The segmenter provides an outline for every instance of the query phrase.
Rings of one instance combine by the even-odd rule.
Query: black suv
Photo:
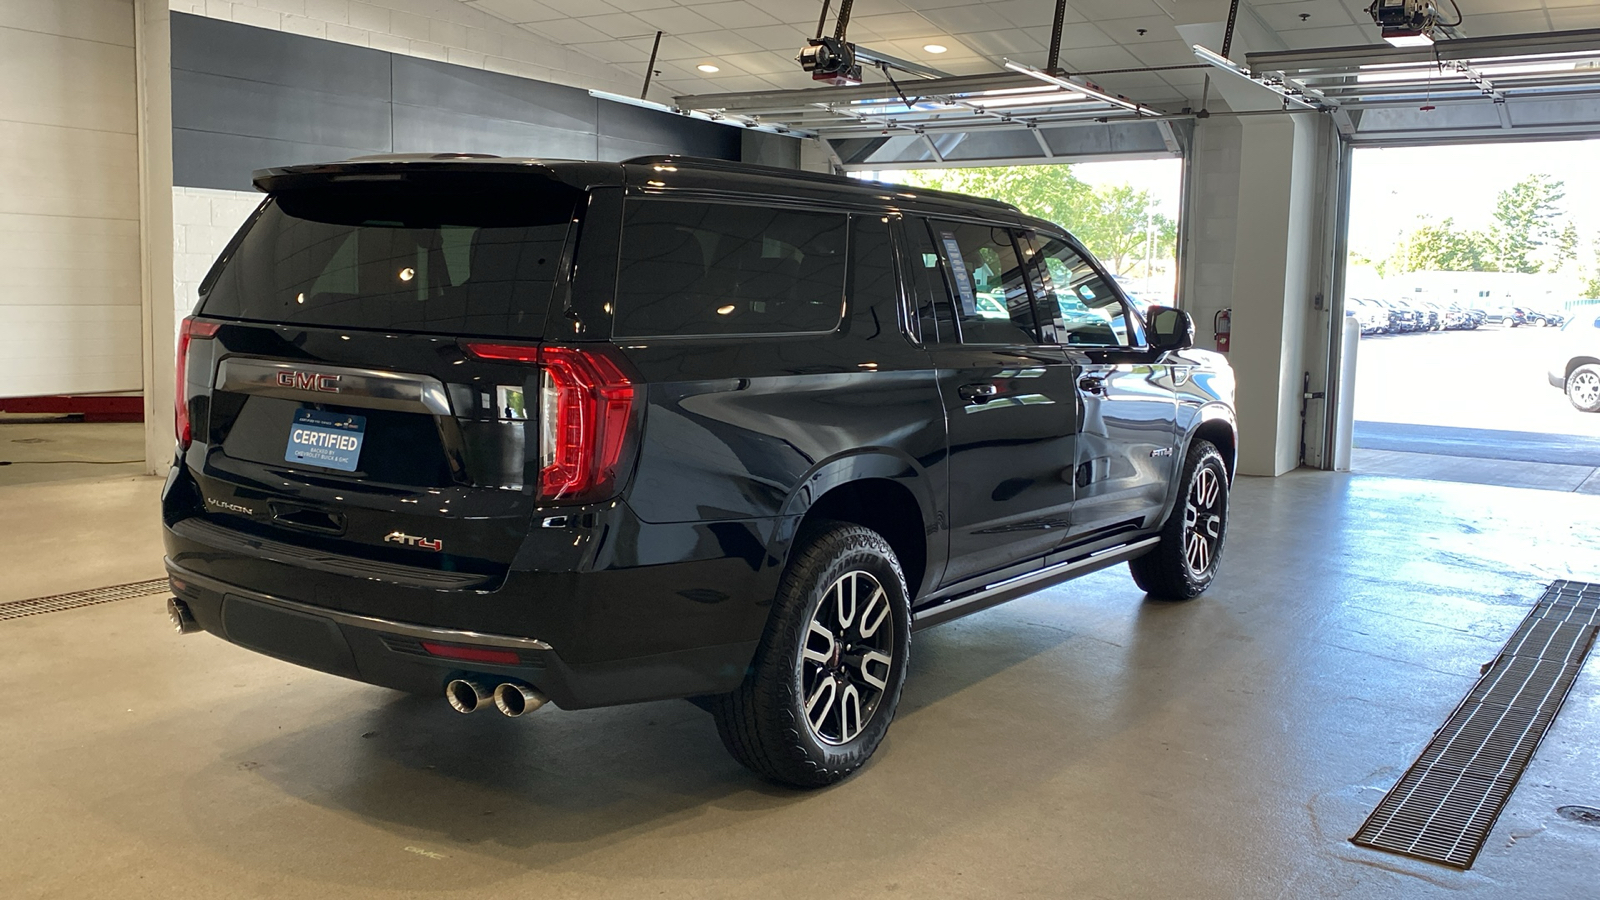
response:
[[[196,314],[183,322],[178,359],[177,456],[162,498],[174,624],[322,671],[516,716],[549,700],[566,709],[683,697],[711,710],[732,755],[764,777],[801,787],[832,783],[862,765],[886,733],[902,690],[912,633],[1093,570],[1128,562],[1137,583],[1156,598],[1193,598],[1212,582],[1224,538],[1236,442],[1232,373],[1221,355],[1191,349],[1189,316],[1157,306],[1141,317],[1087,251],[1065,231],[1001,203],[846,178],[671,156],[603,163],[442,156],[373,159],[259,171],[254,183],[268,195],[203,280]]]

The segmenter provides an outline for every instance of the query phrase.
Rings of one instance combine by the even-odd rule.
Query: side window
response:
[[[897,325],[888,324],[897,321],[900,301],[894,262],[894,250],[890,240],[888,220],[880,216],[858,215],[852,217],[850,262],[851,274],[850,291],[853,309],[857,314],[869,308],[882,308],[890,318],[884,324],[884,328],[897,329]]]
[[[959,342],[950,302],[950,294],[941,267],[941,258],[932,240],[927,221],[918,218],[905,220],[903,230],[906,240],[908,280],[915,299],[914,304],[923,342],[927,344]]]
[[[1011,232],[1004,227],[933,220],[932,225],[936,246],[944,258],[945,270],[954,289],[955,312],[960,325],[963,344],[996,344],[1038,343],[1038,337],[1024,272]]]
[[[843,318],[847,215],[698,202],[645,200],[629,202],[624,213],[613,334],[618,337],[811,333],[833,332]]]
[[[1043,237],[1040,253],[1046,293],[1055,299],[1040,311],[1054,317],[1052,325],[1059,343],[1070,345],[1111,347],[1132,346],[1135,341],[1126,308],[1117,293],[1076,250],[1059,238]]]

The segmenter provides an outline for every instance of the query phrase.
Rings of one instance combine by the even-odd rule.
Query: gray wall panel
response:
[[[302,143],[369,148],[367,152],[388,152],[391,142],[391,109],[387,99],[323,92],[177,70],[173,71],[173,128],[274,139]]]
[[[247,26],[201,16],[173,13],[171,17],[172,69],[251,80],[269,84],[388,99],[391,76],[391,54],[377,50]]]
[[[499,155],[573,159],[595,159],[597,136],[594,132],[559,129],[536,124],[464,115],[449,109],[415,107],[396,105],[394,109],[394,152],[473,152]]]
[[[177,186],[246,190],[254,169],[387,152],[462,151],[502,155],[614,160],[645,154],[674,153],[738,160],[741,154],[741,129],[598,99],[582,90],[176,12],[172,14],[174,182]]]
[[[175,186],[243,191],[254,190],[250,180],[254,169],[272,166],[325,162],[374,153],[371,148],[299,143],[258,137],[174,129],[174,173],[184,173],[181,178],[175,174]]]
[[[595,132],[600,100],[579,89],[442,63],[398,56],[393,59],[393,99],[396,104],[448,110],[476,117],[541,125],[559,129]]]
[[[709,122],[614,102],[600,104],[598,130],[603,137],[649,146],[645,153],[671,153],[734,160],[741,159],[741,128]]]

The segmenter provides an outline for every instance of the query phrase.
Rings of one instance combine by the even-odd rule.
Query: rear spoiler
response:
[[[620,164],[577,161],[505,158],[478,154],[398,154],[353,159],[336,162],[257,169],[252,176],[253,187],[265,193],[277,193],[337,183],[447,181],[453,183],[491,181],[503,189],[506,176],[520,176],[582,189],[599,184],[621,184],[622,170]]]

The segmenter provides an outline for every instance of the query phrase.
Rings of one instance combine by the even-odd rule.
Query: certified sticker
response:
[[[309,409],[301,409],[296,412],[290,431],[285,460],[289,462],[319,466],[344,471],[356,471],[364,435],[366,419],[362,416]]]

